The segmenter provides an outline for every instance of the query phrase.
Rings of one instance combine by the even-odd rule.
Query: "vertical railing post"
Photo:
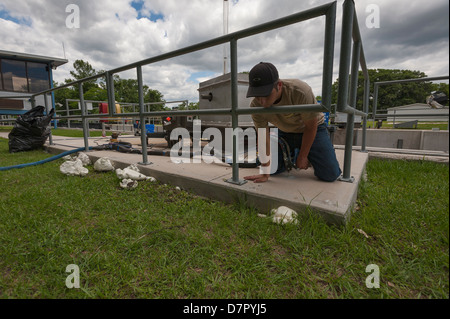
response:
[[[53,72],[51,72],[52,68],[51,64],[49,62],[47,66],[48,67],[50,80],[50,88],[52,89],[54,88],[53,81]],[[50,95],[51,101],[51,105],[53,110],[54,108],[55,112],[54,114],[56,115],[56,109],[55,102],[54,91],[51,91]],[[54,127],[56,130],[57,126],[57,120],[54,120]]]
[[[69,108],[68,101],[69,100],[65,99],[66,115],[67,116],[71,115],[70,114]],[[68,126],[69,130],[71,127],[70,125],[71,121],[70,119],[67,119]]]
[[[324,48],[323,78],[322,81],[322,105],[326,107],[329,113],[331,114],[332,87],[333,70],[334,54],[335,30],[336,10],[336,3],[335,1],[328,11],[326,15],[325,31]]]
[[[111,117],[113,117],[116,112],[115,109],[115,99],[114,84],[114,80],[113,76],[110,72],[106,72],[107,95],[108,97],[108,112]]]
[[[354,5],[352,0],[346,0],[343,5],[343,10],[341,38],[340,60],[339,69],[339,84],[338,97],[337,102],[336,111],[343,112],[346,108],[348,101],[348,97],[349,75],[351,54],[352,40],[352,33],[354,13]]]
[[[42,96],[44,96],[44,103],[47,116],[50,113],[49,108],[47,97],[47,93],[46,93]],[[51,129],[51,125],[50,123],[50,128],[49,141],[49,145],[53,145],[53,141]]]
[[[352,43],[353,21],[355,13],[353,0],[346,0],[343,5],[343,15],[341,39],[340,64],[339,67],[339,86],[337,106],[337,111],[345,112],[348,107],[349,93],[349,74],[351,55]],[[347,182],[352,182],[350,175],[351,161],[353,141],[353,135],[354,113],[347,112],[347,120],[346,141],[345,148],[343,174],[339,179],[339,180]]]
[[[370,81],[369,79],[365,79],[364,84],[364,93],[363,108],[363,112],[367,114],[368,114],[369,110],[370,87]],[[367,130],[367,116],[363,117],[362,138],[361,152],[367,152],[366,148]]]
[[[344,164],[343,175],[341,179],[342,181],[353,182],[354,178],[350,175],[351,171],[352,151],[353,146],[354,126],[355,114],[351,112],[347,114],[346,135],[346,141],[344,159]],[[353,48],[352,59],[352,64],[350,85],[349,102],[349,106],[356,109],[357,95],[358,81],[359,67],[359,63],[361,47],[361,42],[354,42]]]
[[[89,131],[87,120],[85,117],[86,115],[86,107],[84,99],[83,84],[84,83],[79,83],[79,93],[80,101],[81,113],[83,132],[85,151],[88,152],[89,150],[89,145],[88,138],[89,134],[88,129]]]
[[[378,83],[374,83],[374,90],[373,107],[372,113],[373,121],[373,128],[375,128],[376,116],[377,111],[378,97],[379,87]]]
[[[231,111],[232,127],[233,131],[232,135],[233,141],[233,151],[232,158],[233,156],[232,171],[232,178],[226,181],[233,184],[242,185],[248,181],[243,180],[239,180],[239,168],[237,148],[238,142],[237,138],[239,133],[236,129],[238,126],[238,117],[237,113],[238,103],[238,89],[237,76],[238,78],[237,69],[237,40],[233,38],[230,42],[230,54],[231,62],[230,60],[231,74],[231,99],[232,105]]]
[[[149,165],[148,159],[147,148],[147,137],[145,123],[144,115],[143,114],[145,110],[144,109],[144,104],[143,83],[142,70],[142,66],[137,66],[138,93],[139,99],[139,113],[141,132],[142,157],[142,162],[138,164],[147,165]]]

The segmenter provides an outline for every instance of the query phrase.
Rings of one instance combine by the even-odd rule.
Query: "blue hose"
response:
[[[55,160],[71,154],[85,150],[85,147],[81,147],[83,148],[79,148],[61,153],[55,156],[39,161],[30,163],[14,165],[15,166],[0,167],[0,171],[4,171],[12,169],[21,168],[38,165],[53,161]],[[93,147],[89,147],[90,150]]]

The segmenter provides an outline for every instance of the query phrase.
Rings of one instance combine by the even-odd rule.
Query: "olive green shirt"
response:
[[[290,133],[303,133],[305,126],[304,121],[310,120],[316,118],[320,126],[324,121],[324,114],[321,112],[297,112],[295,113],[267,114],[252,114],[253,121],[256,129],[261,128],[268,128],[270,123],[285,132]],[[306,83],[297,79],[284,79],[283,81],[281,100],[276,104],[272,104],[275,106],[294,105],[311,104],[318,104],[310,86]],[[254,98],[249,107],[263,107]]]

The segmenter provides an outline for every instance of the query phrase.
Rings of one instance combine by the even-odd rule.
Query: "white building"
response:
[[[449,119],[449,106],[443,106],[443,108],[437,109],[438,108],[433,108],[427,104],[419,103],[395,107],[389,108],[387,109],[388,113],[387,122],[404,122],[413,121],[417,120],[421,122],[447,122]],[[404,115],[410,114],[412,116],[404,116],[398,117],[399,114]]]
[[[31,105],[30,98],[31,94],[43,91],[53,87],[52,69],[53,70],[69,61],[64,59],[0,50],[0,117],[23,114],[31,109]],[[45,105],[44,97],[39,95],[36,99],[36,105]],[[54,108],[54,101],[52,94],[48,96],[48,105]],[[17,98],[17,96],[22,97],[24,98]]]

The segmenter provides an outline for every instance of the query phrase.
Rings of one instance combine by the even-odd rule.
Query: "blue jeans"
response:
[[[341,171],[327,128],[325,124],[318,125],[318,127],[316,136],[309,153],[308,159],[314,169],[315,176],[321,180],[329,182],[333,182],[341,175]],[[294,162],[295,163],[300,147],[301,149],[303,133],[287,133],[278,129],[278,136],[283,138],[288,144],[291,151],[291,156]],[[282,153],[281,146],[278,146],[278,168],[274,175],[284,172],[286,170]]]

